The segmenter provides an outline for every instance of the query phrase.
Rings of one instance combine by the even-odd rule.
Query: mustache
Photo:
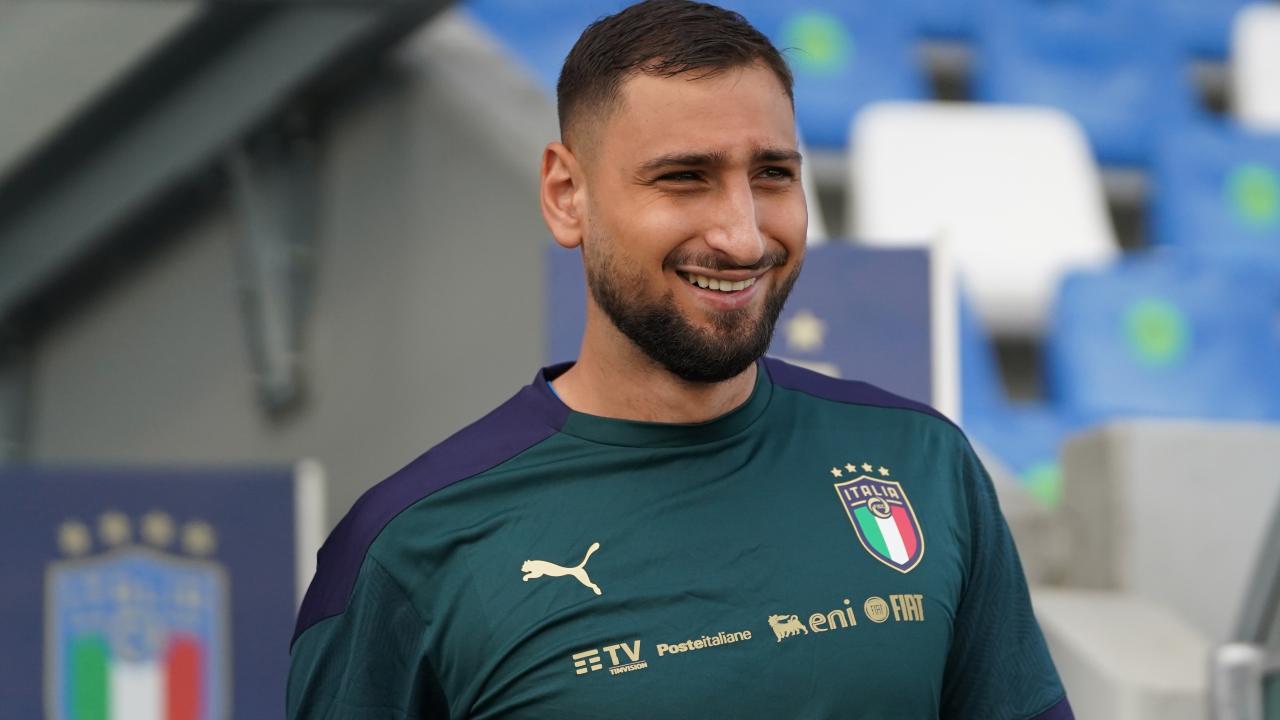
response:
[[[742,265],[734,262],[722,254],[714,253],[691,253],[668,256],[663,264],[664,269],[671,269],[681,265],[695,266],[713,271],[738,270],[745,270],[753,272],[766,270],[772,267],[783,265],[789,260],[789,254],[785,249],[775,248],[765,252],[757,262],[750,265]]]

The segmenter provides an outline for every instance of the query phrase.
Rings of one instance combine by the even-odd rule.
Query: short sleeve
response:
[[[1067,720],[1074,718],[1038,623],[1033,614],[1024,573],[1007,525],[999,507],[990,478],[967,444],[962,452],[961,470],[969,532],[968,566],[943,682],[941,716],[944,720],[976,718],[991,720]]]
[[[287,692],[287,717],[293,720],[338,718],[354,720],[398,720],[406,718],[448,718],[448,709],[424,651],[424,624],[401,587],[375,558],[367,555],[345,612],[319,621],[303,632],[293,644]]]

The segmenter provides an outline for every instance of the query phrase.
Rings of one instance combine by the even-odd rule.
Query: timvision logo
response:
[[[617,643],[600,648],[581,651],[572,655],[573,666],[576,675],[583,675],[604,669],[602,652],[607,654],[610,662],[609,674],[616,675],[648,668],[648,661],[641,659],[641,640],[635,640],[627,643]]]

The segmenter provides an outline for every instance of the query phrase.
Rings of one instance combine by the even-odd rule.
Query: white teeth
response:
[[[735,292],[753,286],[757,278],[751,278],[739,281],[733,281],[725,280],[692,274],[686,274],[682,273],[682,276],[692,285],[722,292]]]

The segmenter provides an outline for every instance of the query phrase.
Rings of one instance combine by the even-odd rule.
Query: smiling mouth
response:
[[[750,287],[755,284],[757,278],[753,277],[742,280],[735,281],[714,278],[687,272],[677,272],[679,276],[690,284],[701,288],[723,292],[737,292]]]

